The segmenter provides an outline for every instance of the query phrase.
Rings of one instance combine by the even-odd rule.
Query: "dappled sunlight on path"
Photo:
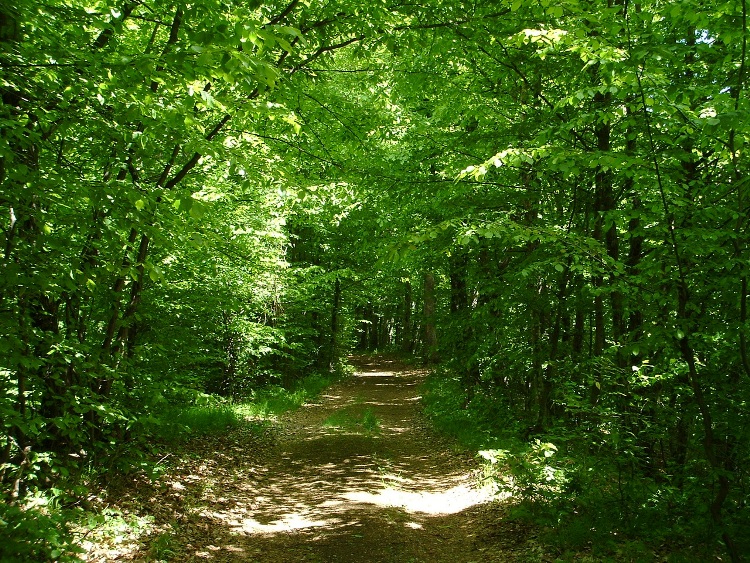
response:
[[[205,465],[191,502],[190,529],[183,552],[185,561],[333,562],[480,561],[508,561],[499,554],[490,555],[475,540],[475,511],[493,498],[494,491],[477,487],[476,460],[430,430],[420,414],[419,386],[426,373],[379,357],[369,362],[357,359],[358,374],[334,386],[315,403],[282,417],[274,446],[261,452],[217,452],[217,462]]]

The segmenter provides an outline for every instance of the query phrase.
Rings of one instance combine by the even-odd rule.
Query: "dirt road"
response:
[[[151,539],[150,547],[129,560],[147,560],[286,563],[293,562],[442,562],[459,563],[515,560],[514,548],[525,542],[524,533],[502,519],[502,508],[489,503],[493,492],[477,488],[477,460],[431,430],[420,412],[419,385],[426,373],[384,358],[356,360],[358,374],[330,388],[317,402],[284,416],[271,444],[262,445],[236,438],[214,446],[218,451],[201,455],[170,479],[161,498],[172,512],[173,534]]]

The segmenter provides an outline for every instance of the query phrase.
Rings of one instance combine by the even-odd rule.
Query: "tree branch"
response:
[[[136,2],[125,2],[122,8],[120,17],[115,19],[110,23],[110,27],[108,27],[102,31],[92,45],[93,50],[99,50],[106,46],[114,33],[114,23],[123,23],[131,14],[136,7]]]
[[[442,22],[438,22],[426,24],[412,25],[404,25],[395,27],[393,31],[416,30],[424,30],[448,27],[452,27],[483,20],[501,17],[511,12],[510,8],[489,14],[476,18],[467,18]]]
[[[306,59],[292,69],[292,73],[296,72],[304,67],[311,62],[315,60],[325,53],[342,48],[359,41],[362,41],[365,37],[363,34],[349,39],[337,44],[326,46],[322,46]]]
[[[288,6],[280,13],[266,24],[266,26],[276,25],[277,24],[288,16],[296,7],[299,3],[299,0],[292,0]]]

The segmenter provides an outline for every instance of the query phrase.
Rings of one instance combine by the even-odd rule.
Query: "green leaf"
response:
[[[193,199],[192,204],[189,209],[189,214],[192,218],[197,219],[201,219],[205,214],[207,209],[207,205],[203,202]]]
[[[165,279],[163,271],[157,266],[152,264],[148,268],[148,273],[151,280],[155,282],[161,282]]]

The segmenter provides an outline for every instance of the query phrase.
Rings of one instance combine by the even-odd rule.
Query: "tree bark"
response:
[[[411,353],[413,350],[414,344],[412,324],[412,310],[413,304],[412,289],[410,281],[406,280],[403,287],[403,302],[402,327],[402,331],[403,337],[401,343],[401,351],[405,353]]]
[[[615,209],[612,173],[601,165],[596,169],[595,180],[594,211],[595,215],[593,237],[596,240],[603,243],[608,255],[616,261],[619,257],[619,248],[615,222],[604,232],[605,222],[608,213]],[[597,358],[602,356],[606,345],[606,334],[604,300],[603,293],[605,285],[603,274],[598,274],[593,281],[596,292],[594,300],[594,331],[593,356]],[[610,151],[611,128],[605,114],[611,103],[611,93],[604,94],[597,92],[594,97],[594,102],[597,112],[598,121],[595,127],[596,144],[600,155]],[[612,307],[613,323],[612,337],[618,342],[622,334],[623,318],[621,294],[615,290],[611,294],[610,302]],[[597,364],[594,368],[594,383],[591,388],[591,404],[596,405],[605,382],[600,368]],[[594,70],[598,82],[598,68]]]
[[[429,271],[425,271],[423,275],[423,308],[424,330],[424,361],[428,366],[438,362],[438,345],[436,325],[436,282],[434,274]]]
[[[338,361],[339,351],[339,346],[338,337],[340,330],[340,321],[339,319],[342,295],[340,278],[337,276],[335,280],[331,312],[331,329],[329,357],[329,369],[333,369]]]

